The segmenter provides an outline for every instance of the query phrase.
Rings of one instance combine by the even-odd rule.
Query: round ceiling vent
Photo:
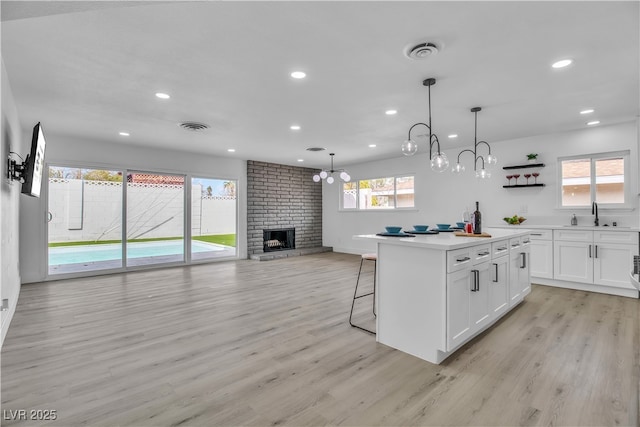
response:
[[[191,131],[201,131],[209,128],[209,126],[203,123],[195,122],[184,122],[179,125],[184,129]]]
[[[428,42],[423,42],[416,45],[412,45],[408,46],[405,50],[405,55],[409,58],[415,60],[422,60],[434,55],[436,55],[439,51],[437,47],[434,43]]]
[[[308,151],[315,152],[322,151],[326,150],[326,148],[318,147],[311,147],[306,149]]]

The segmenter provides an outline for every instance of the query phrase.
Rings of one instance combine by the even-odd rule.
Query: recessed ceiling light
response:
[[[156,97],[162,99],[169,99],[170,97],[171,96],[165,93],[164,93],[159,92],[155,94]]]
[[[448,135],[448,138],[456,138],[459,136],[456,134],[452,134]]]
[[[596,125],[600,123],[600,121],[596,120],[594,121],[587,122],[587,125],[590,126]]]
[[[298,125],[291,125],[290,128],[292,130],[299,130],[302,128]]]
[[[557,69],[558,68],[563,68],[568,66],[574,62],[570,59],[565,59],[556,62],[552,64],[552,67]]]
[[[298,162],[304,162],[304,159],[297,159]]]
[[[226,151],[230,152],[235,152],[236,150],[232,148],[231,148]]]
[[[592,109],[587,109],[579,112],[581,113],[579,114],[589,114],[594,112],[594,110]]]
[[[119,135],[122,136],[130,136],[130,133],[126,132],[122,131],[124,132],[119,132]]]
[[[394,110],[393,109],[385,111],[385,114],[388,115],[393,115],[397,114],[397,110]]]
[[[376,144],[369,144],[368,147],[371,148],[375,148],[376,146]]]
[[[302,79],[306,77],[306,73],[301,71],[295,71],[291,73],[291,77],[295,78],[296,79]]]

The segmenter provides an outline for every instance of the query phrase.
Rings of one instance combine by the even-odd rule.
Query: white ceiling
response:
[[[479,105],[478,138],[491,142],[580,129],[593,117],[604,125],[633,120],[640,115],[640,65],[639,2],[612,2],[432,2],[428,1],[328,2],[99,2],[1,1],[2,22],[2,56],[25,130],[41,120],[50,144],[68,135],[99,141],[104,144],[132,144],[310,167],[328,167],[330,152],[336,152],[336,167],[370,160],[401,156],[400,146],[413,122],[427,121],[427,92],[421,81],[429,76],[438,79],[431,91],[433,126],[445,149],[470,145],[473,140],[473,115],[468,109]],[[423,41],[436,42],[441,52],[423,61],[411,61],[402,54],[405,46]],[[200,133],[185,131],[177,125],[184,121],[204,122],[212,127]],[[554,71],[549,64],[561,58],[573,58],[573,66]],[[288,75],[296,69],[307,72],[306,80],[294,80]],[[170,93],[171,100],[162,101],[153,96],[158,91]],[[591,107],[597,111],[588,118],[578,112]],[[326,152],[307,152],[307,147],[326,147]],[[399,110],[396,116],[384,115],[387,109]],[[460,135],[456,141],[446,138],[451,132]],[[291,124],[300,124],[301,131],[290,131]],[[131,133],[127,139],[118,135],[123,129]]]

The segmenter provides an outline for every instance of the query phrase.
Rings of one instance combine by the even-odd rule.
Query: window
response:
[[[346,210],[384,210],[406,208],[412,208],[415,206],[414,197],[414,176],[402,176],[400,177],[390,177],[369,179],[343,183],[342,190],[342,208]]]
[[[589,207],[594,201],[599,204],[622,207],[628,202],[629,178],[628,180],[629,151],[625,152],[607,153],[559,159],[560,168],[561,188],[560,198],[562,207]]]

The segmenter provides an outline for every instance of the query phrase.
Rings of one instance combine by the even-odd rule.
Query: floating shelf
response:
[[[536,184],[528,184],[508,185],[503,185],[503,188],[516,188],[535,187],[544,187],[545,185],[546,184],[538,183]]]
[[[503,170],[519,169],[528,168],[532,168],[545,167],[545,164],[541,163],[536,163],[534,164],[515,165],[513,166],[505,166],[504,165]]]

